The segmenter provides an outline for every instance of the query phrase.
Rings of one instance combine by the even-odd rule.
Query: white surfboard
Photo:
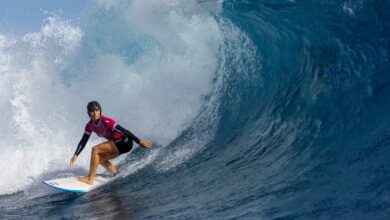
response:
[[[101,186],[109,182],[117,177],[112,175],[106,174],[97,174],[95,177],[92,185],[83,182],[79,182],[78,177],[71,177],[61,178],[50,180],[45,181],[42,183],[44,183],[51,187],[68,192],[72,192],[83,193],[88,192]]]

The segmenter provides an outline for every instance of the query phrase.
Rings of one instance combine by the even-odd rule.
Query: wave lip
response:
[[[387,113],[389,88],[386,10],[390,5],[364,1],[307,2],[285,1],[270,2],[228,1],[222,2],[223,9],[215,13],[209,11],[207,1],[139,1],[125,2],[99,1],[96,5],[90,4],[81,46],[84,50],[79,55],[86,64],[80,74],[66,74],[70,97],[76,93],[84,98],[77,104],[81,109],[91,95],[105,100],[105,111],[115,114],[138,135],[161,141],[155,149],[148,151],[135,151],[130,158],[123,158],[118,162],[128,175],[97,193],[100,199],[93,196],[64,206],[68,210],[72,206],[92,214],[108,212],[121,217],[135,214],[140,218],[166,217],[179,218],[294,218],[302,219],[325,218],[387,218],[387,171],[389,118]],[[112,206],[95,209],[93,205],[113,201],[107,198],[114,198],[120,208],[113,210]],[[95,91],[93,85],[105,85],[105,91]],[[78,135],[80,128],[70,125],[72,134]],[[79,115],[71,116],[78,121],[86,117]],[[79,165],[87,166],[87,156]],[[53,199],[43,196],[45,203]],[[30,208],[25,208],[26,212],[33,212]]]
[[[0,174],[5,179],[12,179],[13,183],[2,182],[0,186],[0,195],[23,191],[45,172],[64,169],[83,130],[83,125],[88,119],[85,114],[85,103],[91,100],[100,100],[106,114],[116,119],[139,136],[156,140],[158,145],[165,146],[173,140],[195,120],[201,110],[205,100],[213,91],[213,81],[218,70],[218,54],[223,34],[213,16],[196,2],[190,4],[174,1],[163,2],[147,1],[117,2],[99,1],[98,4],[88,3],[84,12],[83,24],[79,27],[72,25],[60,16],[54,15],[48,17],[40,30],[17,37],[1,36],[0,56],[4,58],[1,64],[1,89],[4,95],[0,100],[0,111],[5,115],[4,124],[1,128],[4,140],[0,158],[6,171]],[[83,153],[77,163],[78,168],[88,167],[89,153]],[[102,140],[92,139],[85,150],[98,143]],[[15,162],[13,158],[31,162],[29,166]],[[13,146],[13,150],[7,150],[7,146]],[[142,19],[147,15],[149,19]]]

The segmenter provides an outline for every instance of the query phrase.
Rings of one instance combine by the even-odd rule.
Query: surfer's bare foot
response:
[[[87,177],[78,177],[78,180],[85,183],[92,185],[93,181],[94,180],[90,179],[87,175]]]

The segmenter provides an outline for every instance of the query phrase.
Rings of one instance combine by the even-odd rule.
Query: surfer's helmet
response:
[[[101,107],[99,103],[96,101],[92,101],[88,103],[87,107],[87,111],[88,113],[98,109],[101,111]]]

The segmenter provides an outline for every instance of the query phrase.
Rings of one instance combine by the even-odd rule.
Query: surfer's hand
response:
[[[73,155],[73,156],[70,161],[70,168],[72,168],[72,167],[76,161],[77,159],[77,155]]]
[[[152,146],[152,142],[151,142],[147,140],[141,140],[140,142],[140,146],[144,147],[145,148],[151,148]]]

